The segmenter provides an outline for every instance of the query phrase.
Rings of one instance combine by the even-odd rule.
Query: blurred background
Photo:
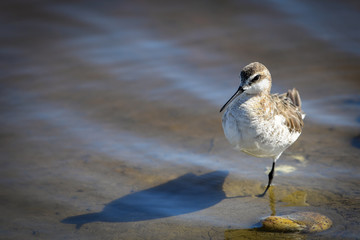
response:
[[[356,239],[359,235],[360,211],[360,5],[357,1],[311,0],[230,1],[27,1],[0,1],[0,210],[0,234],[2,239],[238,239],[252,234],[242,231],[251,228],[263,217],[301,211],[317,211],[330,217],[335,224],[329,231],[310,236],[298,235],[298,239]],[[300,92],[306,117],[304,130],[297,142],[285,152],[278,162],[278,169],[269,195],[263,198],[252,197],[264,190],[272,160],[256,158],[234,151],[222,133],[220,108],[235,91],[239,83],[238,75],[244,65],[258,60],[269,68],[273,79],[272,92],[284,92],[295,86]]]

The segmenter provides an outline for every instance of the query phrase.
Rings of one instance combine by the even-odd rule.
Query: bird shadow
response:
[[[132,222],[156,219],[161,218],[180,215],[190,213],[208,208],[227,198],[223,190],[223,184],[228,174],[228,171],[215,171],[201,175],[197,175],[190,173],[184,175],[163,184],[141,191],[124,196],[107,204],[101,212],[90,213],[86,214],[68,217],[60,222],[67,224],[75,224],[78,230],[82,225],[93,222]]]

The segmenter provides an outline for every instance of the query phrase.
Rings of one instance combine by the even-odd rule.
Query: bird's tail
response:
[[[286,97],[290,99],[295,106],[298,107],[298,108],[301,112],[303,120],[305,117],[305,115],[302,110],[302,104],[299,92],[294,88],[290,90],[289,89],[287,93],[286,92]]]
[[[286,97],[290,99],[296,107],[297,106],[300,110],[301,108],[301,100],[299,92],[294,88],[290,90],[289,89],[286,95]]]

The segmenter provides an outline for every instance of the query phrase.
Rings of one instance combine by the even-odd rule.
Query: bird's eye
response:
[[[252,80],[252,82],[254,82],[258,80],[259,80],[260,76],[261,75],[256,75]]]

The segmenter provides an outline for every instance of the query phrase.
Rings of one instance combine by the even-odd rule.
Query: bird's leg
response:
[[[274,176],[275,166],[275,161],[273,161],[272,168],[268,175],[268,184],[265,190],[262,194],[258,195],[258,197],[262,197],[265,196],[265,195],[269,188],[272,182]]]

